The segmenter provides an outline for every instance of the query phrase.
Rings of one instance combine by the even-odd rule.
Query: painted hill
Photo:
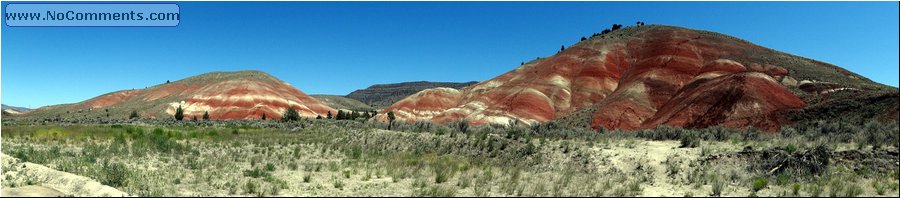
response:
[[[848,91],[895,95],[898,89],[873,82],[864,77],[833,65],[768,49],[737,38],[717,33],[671,26],[648,25],[629,27],[594,36],[577,43],[552,56],[531,61],[511,71],[489,80],[460,89],[442,88],[424,90],[399,101],[383,110],[378,119],[385,120],[385,112],[394,111],[400,121],[427,120],[442,123],[465,119],[474,124],[499,123],[504,124],[516,120],[531,124],[555,120],[573,126],[615,128],[627,130],[654,128],[660,125],[691,128],[701,128],[716,125],[739,128],[749,126],[776,132],[782,125],[795,121],[800,115],[808,112],[807,107],[819,105],[829,95]],[[896,114],[896,96],[892,102],[887,101],[889,108],[872,113],[879,115]]]
[[[141,117],[158,118],[174,116],[177,106],[183,106],[185,118],[200,117],[208,111],[211,119],[259,119],[264,113],[269,118],[279,119],[288,106],[294,107],[303,117],[314,117],[318,115],[324,115],[329,111],[336,112],[335,110],[288,84],[266,73],[259,71],[239,71],[237,72],[213,72],[200,75],[143,89],[118,91],[102,95],[79,103],[49,106],[40,108],[28,114],[30,116],[59,117],[100,117],[104,116],[119,117],[126,117],[134,110],[138,111]]]
[[[425,89],[441,87],[447,87],[457,89],[478,83],[474,81],[462,83],[450,82],[438,82],[419,81],[415,82],[408,82],[388,84],[379,84],[373,85],[367,88],[354,91],[345,97],[361,101],[377,109],[381,109],[390,105],[400,100]]]

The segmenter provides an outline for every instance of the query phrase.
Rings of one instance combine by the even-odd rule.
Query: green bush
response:
[[[259,192],[257,191],[259,186],[252,181],[253,180],[248,180],[246,184],[244,186],[244,190],[245,194],[253,194]]]
[[[821,195],[824,190],[819,184],[815,183],[811,184],[808,184],[806,188],[806,192],[812,197],[817,197]]]
[[[333,183],[334,188],[341,189],[343,189],[344,185],[344,184],[341,180],[337,179],[335,179]]]
[[[255,168],[251,170],[245,170],[244,172],[244,176],[248,177],[257,178],[266,177],[271,175],[271,174],[263,170],[258,168]]]
[[[275,171],[276,168],[274,164],[270,163],[267,163],[265,167],[265,170],[271,172],[271,171]]]
[[[886,191],[886,185],[882,184],[882,183],[880,179],[877,179],[872,181],[872,185],[878,195],[884,195]]]
[[[421,197],[451,197],[455,196],[457,190],[451,187],[446,187],[437,185],[435,186],[425,187],[414,191],[412,196]]]
[[[755,192],[764,189],[768,184],[768,179],[766,178],[758,178],[754,180],[753,181],[751,184],[752,191]]]
[[[852,184],[845,190],[844,197],[856,197],[862,194],[863,193],[863,189],[859,186],[855,184]]]
[[[114,187],[118,188],[127,186],[128,182],[127,178],[131,176],[129,175],[131,174],[125,165],[118,163],[113,163],[105,162],[101,170],[102,176],[101,183]]]
[[[720,181],[722,180],[717,178],[719,177],[714,177],[712,187],[712,192],[711,196],[721,196],[722,191],[724,186],[724,182]]]
[[[798,150],[798,148],[792,143],[785,146],[784,150],[790,154],[792,154]]]
[[[691,132],[686,133],[688,134],[683,134],[680,139],[680,147],[683,148],[694,148],[700,145],[700,138],[698,134]]]
[[[784,172],[780,174],[776,177],[776,184],[779,185],[783,185],[787,184],[790,180],[790,175],[785,172]]]
[[[296,121],[300,119],[298,111],[291,106],[287,109],[285,111],[282,116],[282,121]]]
[[[449,165],[442,163],[435,163],[432,167],[435,177],[434,181],[436,182],[434,183],[443,183],[447,181],[448,181],[451,176],[453,170],[452,169]]]
[[[342,173],[344,177],[349,179],[351,175],[351,170],[349,169],[346,169],[342,170]]]

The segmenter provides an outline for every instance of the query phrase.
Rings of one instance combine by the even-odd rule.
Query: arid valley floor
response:
[[[896,197],[898,193],[897,125],[872,123],[861,126],[826,122],[806,123],[783,128],[779,134],[750,129],[742,131],[717,127],[699,130],[690,130],[664,127],[633,132],[605,131],[598,132],[558,127],[551,123],[528,127],[495,125],[471,127],[461,121],[441,126],[423,122],[405,124],[397,123],[388,131],[386,123],[356,120],[305,120],[290,122],[262,121],[187,121],[171,124],[149,124],[139,120],[123,120],[118,124],[45,123],[5,120],[2,128],[3,194],[34,193],[46,195],[105,196],[485,196],[875,196]]]

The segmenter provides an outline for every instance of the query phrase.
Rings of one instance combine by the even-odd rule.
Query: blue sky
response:
[[[898,2],[538,2],[186,2],[181,4],[181,22],[177,28],[38,28],[2,27],[2,104],[35,108],[45,105],[79,102],[112,91],[144,87],[214,71],[263,70],[310,94],[346,94],[373,84],[423,80],[434,81],[480,81],[489,79],[518,67],[520,62],[554,54],[561,45],[570,45],[615,23],[630,25],[639,20],[651,24],[666,24],[725,33],[774,49],[838,65],[878,82],[896,87],[898,83]]]

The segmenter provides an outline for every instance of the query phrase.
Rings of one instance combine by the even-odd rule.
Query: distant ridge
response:
[[[367,88],[354,91],[345,97],[354,99],[365,103],[375,108],[380,109],[388,106],[408,96],[416,93],[425,89],[440,87],[447,87],[457,89],[478,83],[474,81],[460,83],[458,82],[440,82],[418,81],[413,82],[407,82],[387,84],[379,84],[373,85]]]

